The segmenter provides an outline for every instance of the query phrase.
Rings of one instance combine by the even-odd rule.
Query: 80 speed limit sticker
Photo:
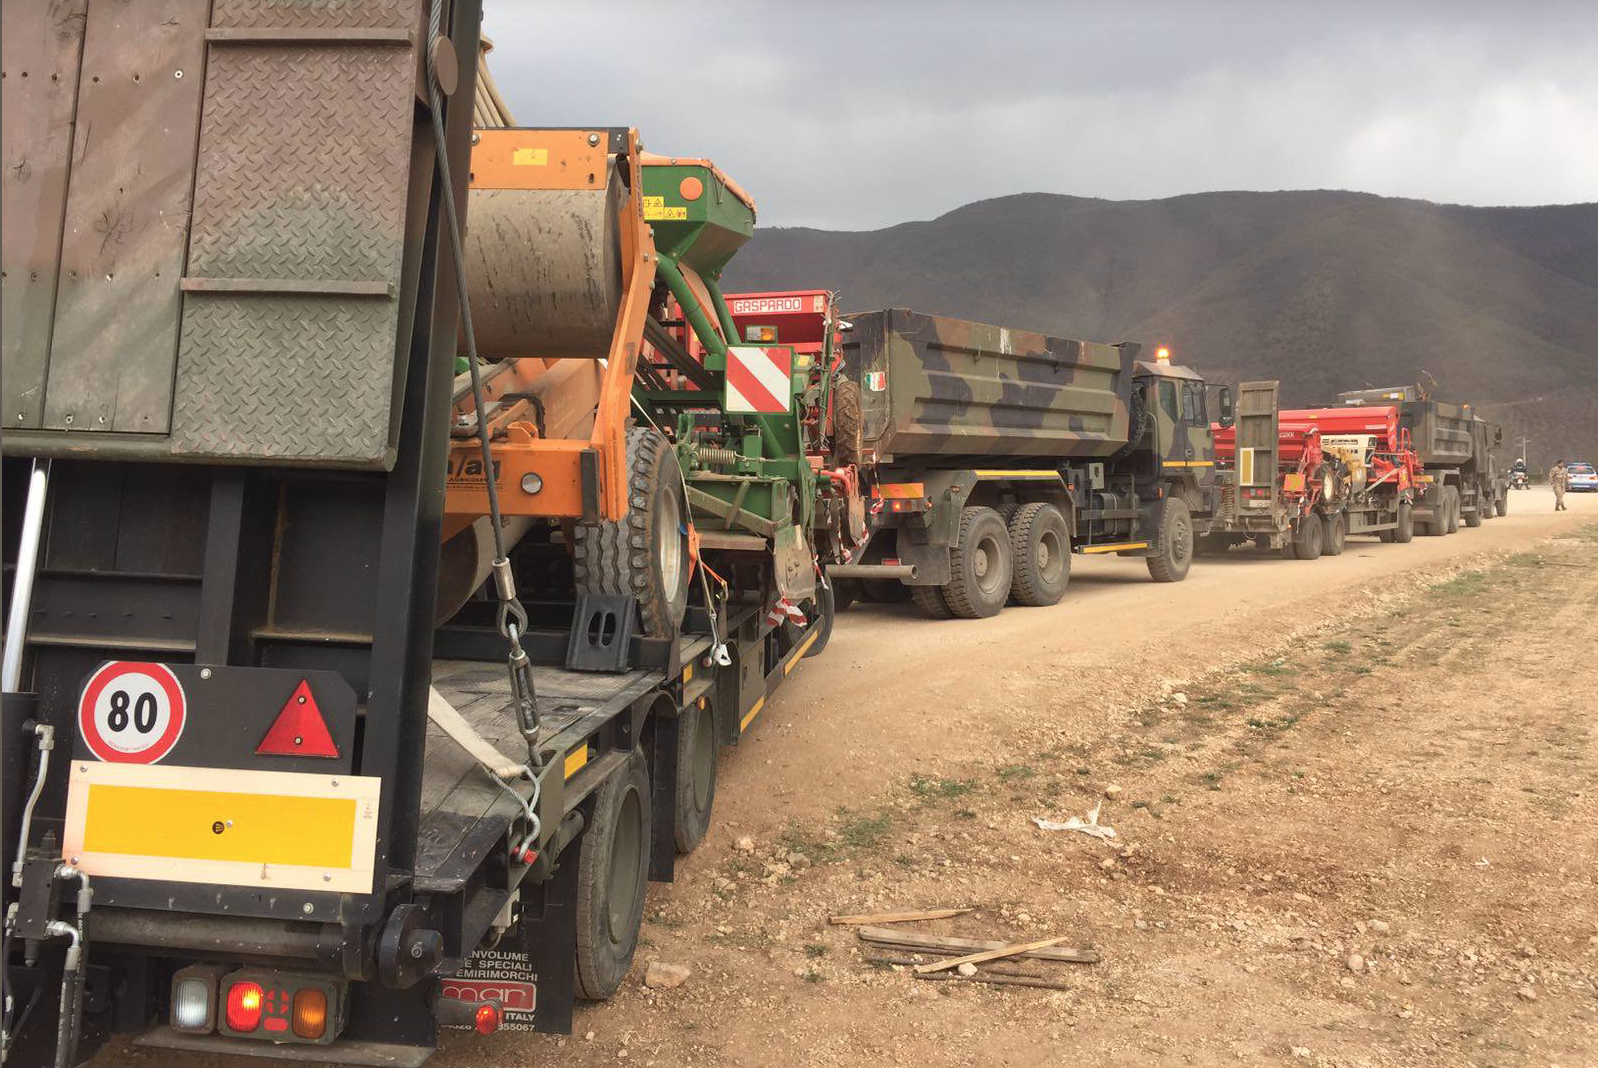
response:
[[[162,664],[138,662],[113,662],[103,665],[90,678],[81,696],[78,717],[80,733],[89,750],[101,761],[152,765],[168,755],[182,734],[186,717],[186,703],[182,686],[171,670]]]

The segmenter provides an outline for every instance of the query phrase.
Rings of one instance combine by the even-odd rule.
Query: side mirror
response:
[[[1230,386],[1221,386],[1218,395],[1219,422],[1222,427],[1231,427],[1234,423],[1233,401]]]

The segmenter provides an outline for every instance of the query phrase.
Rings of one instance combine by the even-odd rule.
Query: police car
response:
[[[1569,477],[1569,487],[1570,491],[1591,492],[1598,492],[1598,472],[1591,463],[1581,462],[1572,462],[1567,465]]]

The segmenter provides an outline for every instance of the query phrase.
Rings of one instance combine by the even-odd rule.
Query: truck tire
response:
[[[931,585],[909,586],[911,600],[918,609],[930,618],[939,619],[948,619],[954,616],[946,600],[943,587]]]
[[[678,718],[677,763],[677,785],[675,801],[675,837],[677,852],[686,854],[696,848],[708,832],[715,795],[718,748],[713,707],[707,699],[702,707],[694,706],[684,711]]]
[[[1345,550],[1347,531],[1347,521],[1345,513],[1339,512],[1324,518],[1324,536],[1323,555],[1335,557],[1342,554]]]
[[[1439,493],[1438,502],[1431,507],[1431,517],[1417,524],[1417,534],[1428,537],[1440,537],[1446,533],[1447,523],[1447,500],[1446,493]]]
[[[1128,440],[1110,458],[1111,462],[1117,461],[1131,455],[1137,448],[1147,429],[1149,418],[1147,401],[1140,389],[1134,388],[1130,398]]]
[[[667,638],[678,630],[686,608],[689,588],[689,560],[682,499],[682,481],[675,452],[664,437],[650,428],[631,428],[627,434],[627,473],[628,513],[622,520],[577,524],[574,542],[574,570],[577,592],[634,596],[639,603],[645,635]]]
[[[848,609],[855,600],[859,592],[859,588],[854,579],[837,579],[832,581],[835,611],[840,612]]]
[[[1295,555],[1299,560],[1312,561],[1322,557],[1325,541],[1325,522],[1320,514],[1312,512],[1300,520],[1292,544]]]
[[[1070,539],[1065,517],[1055,505],[1043,502],[1034,502],[1019,507],[1007,521],[1012,557],[1011,601],[1021,606],[1044,607],[1058,603],[1064,594],[1070,577]]]
[[[833,459],[836,467],[841,468],[859,463],[863,451],[862,430],[863,426],[861,388],[859,384],[848,378],[837,378],[832,387],[833,423],[832,427]]]
[[[1190,511],[1185,501],[1177,497],[1167,497],[1162,500],[1153,545],[1156,555],[1145,558],[1150,577],[1159,582],[1181,582],[1189,572],[1193,557],[1194,537]]]
[[[1393,542],[1400,544],[1406,544],[1412,541],[1415,534],[1415,525],[1412,502],[1402,501],[1398,505],[1397,524],[1393,531]]]
[[[804,658],[818,656],[830,640],[836,612],[835,594],[831,584],[818,581],[816,598],[810,604],[811,610],[815,613],[805,631],[818,631],[818,636],[804,654]]]
[[[1484,520],[1483,510],[1487,507],[1486,502],[1487,498],[1483,495],[1478,494],[1477,507],[1463,514],[1462,518],[1465,526],[1472,529],[1479,528]]]
[[[897,579],[866,579],[860,580],[861,599],[877,603],[892,604],[908,603],[911,599],[911,589]]]
[[[1459,528],[1461,509],[1459,489],[1451,485],[1444,487],[1443,491],[1445,522],[1444,535],[1456,534]]]
[[[1509,509],[1509,495],[1507,491],[1502,497],[1498,499],[1497,506],[1497,512],[1500,517],[1507,516]]]
[[[605,1000],[617,991],[630,968],[637,945],[645,898],[650,848],[651,798],[647,767],[640,751],[633,750],[599,787],[595,794],[592,820],[582,838],[578,862],[576,916],[576,981],[578,996],[588,1000]]]
[[[1376,536],[1381,543],[1388,544],[1394,543],[1396,539],[1396,533],[1394,529],[1390,528],[1378,531]]]
[[[958,618],[988,618],[1002,610],[1009,595],[1013,571],[1009,534],[1001,515],[990,507],[965,507],[961,514],[956,543],[951,549],[951,582],[942,590],[949,609]]]

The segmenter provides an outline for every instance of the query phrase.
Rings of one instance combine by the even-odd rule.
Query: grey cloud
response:
[[[1593,200],[1598,190],[1598,5],[1583,3],[1142,3],[833,3],[535,4],[486,0],[485,31],[497,42],[491,67],[519,120],[530,125],[625,124],[638,126],[652,149],[713,157],[760,200],[762,224],[870,228],[936,215],[969,201],[1026,190],[1134,200],[1212,189],[1346,188],[1449,202],[1519,204]]]

